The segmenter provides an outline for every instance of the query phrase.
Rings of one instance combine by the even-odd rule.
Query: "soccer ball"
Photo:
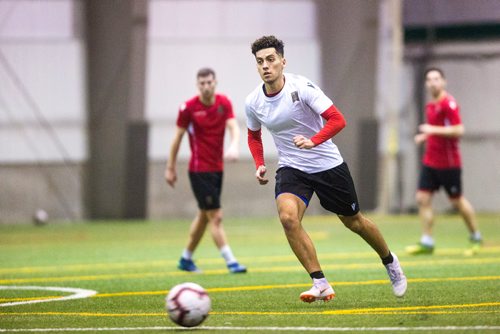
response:
[[[166,306],[167,312],[171,320],[177,324],[184,327],[193,327],[199,325],[206,319],[211,308],[211,301],[205,289],[196,283],[186,282],[174,286],[169,292],[166,298]]]
[[[42,209],[38,209],[33,216],[33,223],[40,226],[45,225],[48,223],[48,218],[49,220],[48,213],[44,210]]]

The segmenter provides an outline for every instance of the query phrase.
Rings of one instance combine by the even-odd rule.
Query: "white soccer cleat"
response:
[[[395,254],[391,252],[393,258],[393,262],[386,265],[385,266],[391,282],[393,291],[395,296],[400,297],[404,296],[407,289],[407,281],[406,277],[403,272],[398,258]]]
[[[311,289],[300,294],[300,299],[304,302],[311,303],[317,301],[322,301],[326,302],[331,300],[335,297],[335,293],[332,287],[329,285],[321,287],[317,286],[318,285],[313,285]]]

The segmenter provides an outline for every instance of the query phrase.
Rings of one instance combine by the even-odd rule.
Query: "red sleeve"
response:
[[[226,109],[226,119],[228,119],[235,118],[235,117],[232,104],[230,99],[226,96],[224,96],[224,102]]]
[[[450,125],[458,125],[462,123],[459,111],[459,107],[455,101],[450,99],[451,100],[447,101],[446,108],[444,108],[446,112],[446,118],[449,122]]]
[[[248,129],[248,145],[251,153],[253,157],[255,163],[256,169],[260,166],[265,164],[264,160],[263,147],[261,135],[261,129],[254,131]]]
[[[311,140],[316,146],[330,139],[343,129],[345,127],[346,123],[345,119],[341,112],[333,105],[321,114],[322,117],[327,120],[327,121],[323,128],[316,134],[310,138]]]
[[[185,103],[183,103],[180,108],[179,111],[177,120],[176,125],[179,127],[184,128],[188,128],[189,125],[191,121],[191,115]]]

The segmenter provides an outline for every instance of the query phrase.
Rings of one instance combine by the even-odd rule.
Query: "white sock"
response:
[[[227,265],[232,264],[238,262],[233,254],[231,249],[229,245],[226,245],[219,249],[222,256],[225,260]]]
[[[318,279],[313,278],[313,285],[321,287],[325,287],[329,286],[329,283],[327,279],[326,278],[322,278]]]
[[[475,241],[480,241],[482,239],[480,231],[476,231],[471,234],[471,239]]]
[[[181,257],[187,260],[191,260],[192,258],[193,253],[187,249],[184,249],[181,256],[183,256]]]
[[[423,236],[422,234],[421,241],[420,239],[421,244],[428,246],[434,246],[434,239],[429,235],[424,234]]]

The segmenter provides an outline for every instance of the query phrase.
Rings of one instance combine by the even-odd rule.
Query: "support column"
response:
[[[365,210],[372,210],[376,201],[377,159],[374,159],[373,145],[367,146],[363,143],[377,143],[377,130],[364,131],[367,125],[377,127],[375,111],[377,59],[378,1],[352,0],[317,0],[318,30],[321,48],[322,88],[345,115],[348,127],[333,139],[339,147],[342,155],[348,163],[356,185],[361,208]]]
[[[147,16],[148,0],[85,0],[86,30],[88,111],[87,115],[88,135],[88,160],[86,165],[85,188],[86,216],[91,219],[145,218],[146,214],[147,141],[148,129],[144,116]]]
[[[402,5],[401,0],[379,0],[379,16],[377,69],[376,92],[376,112],[379,125],[379,156],[380,166],[379,177],[378,210],[384,213],[402,211],[401,176],[401,157],[399,146],[399,123],[401,108],[401,93],[400,89],[403,53],[402,12]]]

